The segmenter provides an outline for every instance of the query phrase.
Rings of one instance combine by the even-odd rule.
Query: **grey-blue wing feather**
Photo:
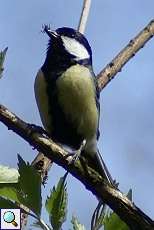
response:
[[[97,79],[93,71],[93,69],[91,69],[91,74],[92,74],[95,87],[96,92],[95,96],[96,104],[98,112],[98,122],[97,133],[96,137],[97,135],[97,140],[98,140],[100,135],[99,128],[100,113],[100,91],[98,85]]]
[[[109,181],[112,185],[114,182],[112,178],[104,161],[98,149],[97,148],[97,152],[93,155],[91,155],[87,156],[87,158],[89,165],[90,165],[98,171],[103,178],[107,179],[107,181]],[[97,140],[98,140],[100,135],[99,128],[100,111],[100,91],[98,85],[97,79],[92,69],[91,68],[91,72],[93,76],[94,82],[96,92],[95,101],[96,99],[96,104],[98,112],[98,122],[97,133],[96,137],[97,135]]]

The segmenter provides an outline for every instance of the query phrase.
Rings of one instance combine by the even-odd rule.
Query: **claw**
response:
[[[86,144],[86,140],[84,139],[81,144],[79,149],[76,151],[72,153],[70,153],[66,156],[68,157],[72,156],[70,160],[69,159],[69,164],[75,163],[78,159],[79,160],[81,153],[84,148]]]
[[[43,135],[48,136],[46,137],[50,137],[49,133],[40,126],[33,124],[28,124],[29,128],[30,126],[31,132],[36,131]]]

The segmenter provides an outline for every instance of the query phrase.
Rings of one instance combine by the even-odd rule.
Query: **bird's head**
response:
[[[48,50],[50,54],[54,52],[54,56],[59,56],[58,60],[60,57],[61,56],[63,60],[63,58],[70,59],[70,61],[77,63],[83,63],[92,64],[92,53],[91,48],[85,36],[76,30],[71,28],[65,27],[59,28],[55,30],[50,30],[50,29],[47,25],[46,27],[45,25],[44,30],[50,38]]]

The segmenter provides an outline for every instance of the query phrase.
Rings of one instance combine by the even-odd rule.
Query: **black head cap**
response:
[[[85,36],[76,30],[72,28],[64,27],[56,29],[55,31],[52,30],[47,26],[44,27],[44,32],[46,32],[50,38],[49,47],[49,48],[53,49],[55,44],[57,52],[59,47],[59,49],[65,49],[66,52],[76,60],[79,62],[80,61],[85,59],[89,59],[90,62],[92,62],[92,53],[91,48]]]

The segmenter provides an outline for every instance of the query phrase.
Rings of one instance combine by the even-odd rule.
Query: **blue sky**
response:
[[[101,136],[99,142],[99,148],[109,168],[112,175],[120,184],[120,189],[125,192],[132,188],[134,202],[150,216],[153,217],[154,213],[153,203],[152,199],[154,191],[154,182],[153,178],[154,170],[154,118],[154,92],[153,88],[154,84],[154,73],[153,69],[154,55],[154,42],[152,39],[123,69],[118,75],[101,93],[101,109],[100,128]],[[76,1],[52,0],[41,1],[35,0],[27,1],[11,0],[1,0],[0,19],[0,51],[7,46],[9,47],[5,64],[5,70],[4,75],[0,82],[0,102],[6,106],[24,120],[30,123],[41,124],[35,101],[33,89],[34,80],[38,69],[44,61],[48,39],[46,35],[41,33],[42,24],[46,23],[51,25],[54,29],[58,27],[67,26],[76,28],[78,24],[82,4],[81,0]],[[93,64],[96,75],[146,24],[153,18],[154,0],[131,0],[119,1],[103,0],[105,1],[96,0],[92,2],[90,14],[85,34],[88,39],[93,51]],[[85,224],[88,230],[90,223],[90,218],[95,206],[97,202],[96,198],[79,182],[70,175],[68,181],[69,203],[69,210],[68,219],[63,228],[64,230],[71,227],[69,223],[72,214],[77,215],[81,222]],[[32,147],[15,134],[10,131],[2,124],[0,124],[0,136],[1,156],[0,163],[12,167],[16,167],[17,163],[17,153],[21,154],[26,161],[32,161],[36,154]],[[49,174],[48,184],[43,192],[44,195],[49,194],[50,189],[57,182],[58,178],[64,174],[64,170],[55,165]]]

